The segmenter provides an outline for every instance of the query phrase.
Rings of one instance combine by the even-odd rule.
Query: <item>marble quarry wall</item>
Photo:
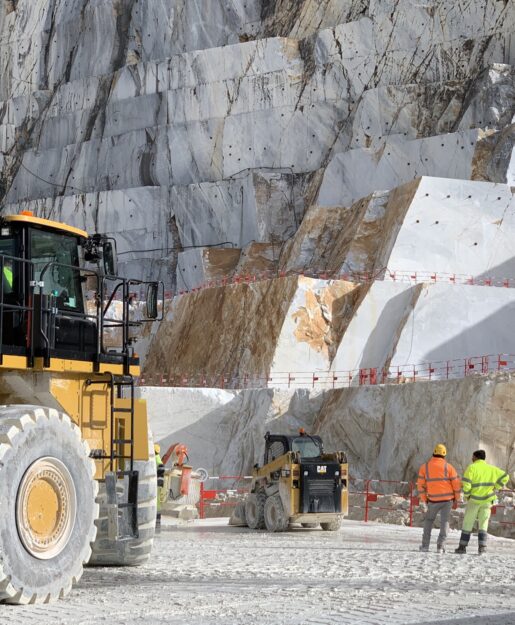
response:
[[[334,0],[182,0],[147,2],[140,0],[4,0],[0,5],[0,201],[4,212],[28,209],[81,226],[106,231],[119,237],[124,271],[143,277],[158,276],[172,289],[194,283],[201,263],[189,252],[207,247],[242,250],[254,242],[281,245],[296,233],[307,210],[315,205],[346,208],[371,193],[391,189],[423,175],[513,184],[514,44],[515,11],[510,3],[492,0],[436,0],[419,5],[404,1],[350,0],[344,3]]]
[[[478,447],[484,448],[490,461],[506,468],[511,477],[511,488],[515,487],[515,398],[513,377],[505,375],[487,379],[475,378],[424,384],[390,385],[337,390],[238,390],[144,387],[139,390],[150,406],[155,435],[163,447],[179,441],[187,444],[192,465],[205,467],[211,475],[249,475],[254,463],[261,463],[264,449],[263,435],[268,431],[294,434],[302,427],[323,437],[327,449],[344,449],[348,455],[352,476],[388,480],[415,481],[418,469],[432,452],[432,442],[445,438],[451,460],[461,474],[470,461],[470,449]],[[505,508],[498,508],[490,526],[491,533],[515,537],[512,499],[504,498]],[[395,514],[371,508],[370,519],[393,523],[409,523],[403,502],[395,497],[376,505],[398,508]],[[351,518],[363,519],[363,508],[351,509]],[[355,495],[351,503],[363,507],[363,498]],[[415,523],[421,524],[421,514],[415,509]],[[358,491],[363,488],[359,480],[351,487]],[[221,482],[218,487],[231,488],[231,482]],[[459,516],[453,525],[459,528],[461,524]],[[507,521],[509,526],[497,522]],[[215,488],[218,482],[210,482]]]
[[[275,386],[285,384],[278,374],[297,373],[340,373],[352,371],[353,382],[359,378],[359,369],[374,368],[385,370],[490,355],[515,354],[515,338],[510,328],[515,309],[515,262],[512,245],[515,240],[515,201],[513,189],[506,184],[423,177],[390,191],[369,195],[346,210],[318,207],[310,208],[297,232],[284,247],[278,263],[287,276],[198,290],[173,299],[153,339],[145,366],[145,377],[194,378],[198,373],[216,381],[218,375],[228,378],[222,384],[238,388],[247,376],[258,376],[260,385]],[[326,272],[325,278],[308,277],[313,267]],[[307,382],[304,375],[287,384],[294,387]],[[447,377],[450,372],[438,369],[431,378]]]
[[[202,465],[213,475],[248,475],[254,463],[262,461],[264,446],[263,437],[266,431],[296,433],[299,427],[321,434],[328,449],[343,449],[347,452],[354,474],[374,478],[401,480],[413,480],[421,463],[431,454],[434,441],[445,437],[454,464],[461,472],[469,465],[471,449],[479,446],[486,449],[489,458],[507,469],[515,481],[515,408],[514,379],[509,374],[485,379],[475,377],[459,380],[417,384],[387,385],[321,391],[304,389],[291,391],[274,389],[240,390],[142,387],[139,394],[147,399],[152,412],[154,433],[163,446],[179,441],[188,445],[192,464]]]
[[[211,0],[0,0],[0,213],[25,211],[117,237],[121,272],[130,277],[163,280],[167,293],[165,321],[144,330],[138,350],[145,359],[143,380],[166,379],[169,385],[227,387],[223,389],[140,391],[159,398],[150,417],[162,441],[177,433],[193,445],[198,428],[208,427],[213,470],[248,470],[266,428],[306,425],[326,434],[334,445],[346,444],[357,471],[405,477],[427,452],[421,441],[444,436],[460,459],[480,443],[513,468],[509,380],[475,376],[459,381],[435,368],[429,383],[391,384],[396,369],[408,380],[407,366],[455,360],[465,363],[487,355],[515,354],[515,338],[511,330],[515,306],[515,5],[497,0]],[[376,369],[385,383],[362,389],[359,370]],[[345,370],[349,389],[331,389]]]

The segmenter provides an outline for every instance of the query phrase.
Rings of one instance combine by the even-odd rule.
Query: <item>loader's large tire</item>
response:
[[[95,465],[89,456],[90,450],[79,429],[68,416],[53,409],[26,405],[14,405],[0,408],[0,602],[24,604],[33,603],[45,603],[66,595],[80,578],[91,553],[91,545],[96,533],[95,521],[98,515],[98,505],[95,501],[99,483],[94,479]]]
[[[149,459],[145,461],[134,461],[134,469],[138,471],[138,504],[137,517],[139,534],[138,538],[119,540],[113,540],[108,537],[108,518],[107,497],[105,482],[100,482],[97,501],[100,506],[100,514],[97,523],[97,536],[92,546],[92,554],[89,564],[101,566],[137,566],[148,560],[152,549],[155,532],[157,508],[157,487],[156,466],[153,442],[149,439]],[[126,499],[121,483],[119,484],[122,491],[120,495]]]
[[[285,512],[280,496],[277,494],[268,497],[265,503],[264,514],[266,529],[272,532],[279,532],[287,530],[289,525],[289,520]]]
[[[245,517],[248,527],[252,529],[265,529],[264,512],[264,508],[266,497],[266,493],[258,491],[254,493],[250,493],[245,500]]]
[[[334,520],[333,521],[321,523],[321,526],[323,530],[328,531],[338,531],[341,527],[342,523],[341,519],[338,518]]]

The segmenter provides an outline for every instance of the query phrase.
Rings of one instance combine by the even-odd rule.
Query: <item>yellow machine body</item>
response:
[[[84,230],[24,213],[0,217],[0,576],[0,602],[28,604],[52,601],[67,594],[75,580],[80,578],[83,565],[135,566],[150,558],[156,522],[157,490],[156,465],[148,424],[145,400],[136,398],[135,388],[140,362],[134,350],[135,328],[146,322],[158,319],[158,296],[164,297],[164,284],[118,276],[115,241],[105,234],[88,235]],[[146,292],[146,312],[132,306],[134,291]]]
[[[90,379],[100,380],[107,374],[122,375],[122,365],[101,364],[98,372],[94,372],[92,363],[70,360],[52,359],[49,367],[44,367],[42,359],[36,359],[33,367],[28,369],[26,357],[5,355],[0,366],[0,403],[5,405],[16,404],[31,404],[47,406],[65,412],[80,429],[83,437],[94,454],[96,450],[104,456],[109,455],[111,439],[134,439],[134,461],[148,460],[148,426],[146,401],[142,399],[134,399],[134,432],[131,432],[130,412],[117,412],[114,421],[115,432],[111,431],[111,389],[108,379],[103,383],[87,384]],[[96,479],[103,479],[106,471],[121,470],[125,469],[123,461],[115,462],[113,467],[108,458],[96,460]],[[130,399],[113,397],[115,408],[130,408]],[[117,455],[130,456],[129,444],[117,446]],[[130,373],[135,376],[139,374],[139,367],[131,367]]]
[[[337,513],[311,512],[301,512],[301,506],[300,493],[301,465],[298,461],[298,453],[288,452],[264,466],[254,470],[251,491],[259,489],[267,490],[276,485],[285,511],[289,518],[289,523],[323,523],[338,517],[348,516],[348,462],[341,462],[344,458],[340,452],[323,454],[320,458],[319,466],[323,467],[328,462],[339,461],[339,469],[342,486],[341,491],[341,511]]]

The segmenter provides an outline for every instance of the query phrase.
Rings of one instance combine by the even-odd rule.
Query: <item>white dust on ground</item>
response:
[[[0,623],[12,625],[85,625],[109,624],[210,625],[389,625],[451,622],[484,625],[511,625],[515,623],[515,541],[490,537],[489,554],[477,557],[477,540],[474,536],[468,555],[460,556],[453,554],[460,533],[451,531],[448,554],[418,553],[421,530],[389,525],[346,521],[341,531],[335,533],[298,529],[281,535],[226,526],[227,519],[210,519],[176,527],[165,525],[157,537],[151,562],[140,568],[88,568],[79,584],[66,599],[48,606],[9,607],[0,605]]]

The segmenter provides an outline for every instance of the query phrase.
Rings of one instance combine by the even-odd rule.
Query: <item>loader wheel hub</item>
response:
[[[49,559],[58,555],[67,544],[74,526],[76,511],[76,496],[73,480],[66,466],[59,459],[48,457],[35,461],[27,470],[22,480],[18,491],[16,508],[18,532],[23,545],[31,555],[39,559]]]

